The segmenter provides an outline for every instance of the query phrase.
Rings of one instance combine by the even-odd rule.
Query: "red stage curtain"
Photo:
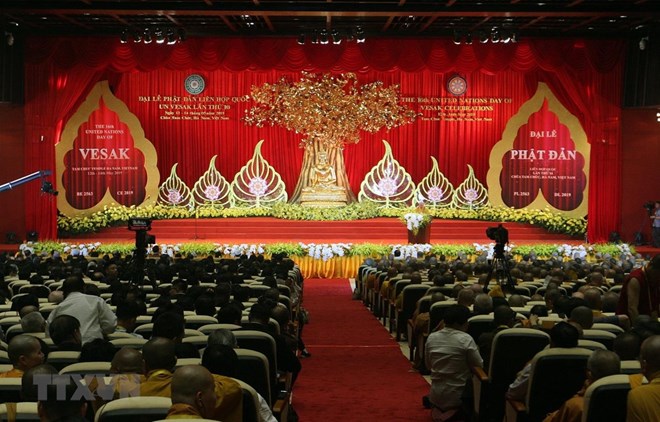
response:
[[[511,102],[494,107],[491,123],[422,121],[393,130],[363,135],[360,144],[346,147],[345,160],[351,186],[356,193],[365,174],[380,160],[384,151],[381,139],[389,140],[395,157],[418,183],[431,168],[430,155],[437,158],[441,170],[456,187],[467,175],[467,163],[473,166],[477,178],[485,184],[491,147],[500,139],[507,121],[534,92],[538,82],[546,82],[567,109],[580,119],[592,146],[590,176],[588,241],[604,241],[619,225],[620,167],[620,108],[624,41],[529,40],[515,44],[492,44],[454,45],[449,39],[370,39],[365,44],[347,43],[340,45],[298,45],[294,39],[267,38],[259,39],[191,39],[174,46],[161,45],[121,44],[116,38],[33,38],[28,39],[26,52],[26,172],[55,168],[54,146],[64,125],[96,81],[109,79],[114,92],[141,121],[147,137],[156,145],[162,182],[173,164],[179,161],[178,174],[191,187],[206,169],[212,155],[218,154],[217,167],[228,180],[246,163],[259,139],[266,139],[261,153],[282,176],[290,193],[295,186],[303,155],[298,146],[299,136],[277,127],[253,128],[239,122],[250,102],[231,102],[230,124],[159,121],[160,111],[138,97],[158,94],[185,95],[181,82],[189,73],[202,73],[208,84],[204,94],[241,98],[248,94],[251,86],[284,78],[297,79],[301,71],[322,72],[356,72],[363,83],[381,80],[386,86],[399,83],[402,97],[448,97],[444,85],[448,76],[456,72],[466,77],[469,83],[468,96],[509,98]],[[50,198],[38,199],[38,186],[32,185],[26,195],[26,218],[28,229],[37,229],[42,237],[55,238],[55,205]],[[416,103],[410,106],[429,115]]]

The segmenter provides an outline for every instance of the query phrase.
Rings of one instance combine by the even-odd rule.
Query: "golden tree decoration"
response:
[[[329,162],[334,168],[337,174],[337,184],[345,188],[350,203],[356,199],[350,189],[343,159],[342,151],[345,145],[359,142],[361,130],[374,133],[383,128],[389,129],[413,122],[417,116],[415,112],[400,104],[398,84],[386,87],[381,81],[360,85],[354,72],[335,76],[328,74],[321,75],[303,72],[300,81],[291,82],[284,78],[275,83],[252,87],[251,96],[257,105],[247,110],[244,120],[247,124],[262,127],[266,124],[277,125],[304,135],[300,146],[305,148],[301,173],[295,190],[292,196],[291,202],[298,202],[302,189],[308,186],[310,171],[315,164],[317,154],[322,151],[326,153]]]

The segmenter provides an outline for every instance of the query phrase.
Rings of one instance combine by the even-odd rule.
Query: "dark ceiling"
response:
[[[27,0],[1,0],[0,5],[0,26],[21,35],[119,35],[123,30],[136,31],[154,27],[183,28],[188,36],[297,36],[316,32],[337,30],[346,33],[361,29],[366,37],[387,36],[428,37],[451,36],[456,32],[490,32],[494,28],[517,32],[520,37],[644,37],[660,29],[660,0],[404,0],[370,1],[316,0],[291,1],[271,0],[191,0],[183,1],[161,0],[61,0],[57,1]]]

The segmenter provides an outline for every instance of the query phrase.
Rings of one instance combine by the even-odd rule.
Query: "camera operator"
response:
[[[651,214],[650,218],[652,219],[652,239],[653,247],[660,248],[660,201],[655,201],[653,210],[651,210]]]

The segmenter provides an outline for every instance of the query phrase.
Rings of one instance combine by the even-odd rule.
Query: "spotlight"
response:
[[[137,32],[133,32],[132,37],[134,43],[140,43],[142,40],[142,34],[136,31]]]
[[[468,32],[465,37],[465,43],[469,45],[471,45],[473,41],[472,40],[472,34]]]
[[[176,44],[177,40],[177,37],[175,33],[174,29],[171,28],[167,30],[167,43],[168,45],[172,45]]]
[[[12,32],[5,32],[6,38],[6,42],[8,46],[13,46],[15,41],[15,38]]]
[[[494,28],[493,29],[491,32],[491,42],[494,43],[499,43],[501,39],[499,30]]]
[[[338,31],[336,30],[332,30],[331,34],[332,38],[332,43],[336,45],[337,45],[341,44],[342,40],[342,39]]]
[[[365,36],[363,29],[360,27],[359,26],[356,30],[355,36],[357,44],[358,43],[364,43],[366,39]]]
[[[127,29],[124,29],[121,34],[120,37],[120,41],[123,45],[124,44],[128,42],[128,36],[129,34]]]
[[[509,43],[511,40],[511,32],[507,30],[502,30],[501,33],[501,42],[505,43]]]
[[[649,37],[644,37],[640,39],[639,44],[639,49],[643,51],[644,50],[645,50],[647,46],[649,41]]]
[[[461,43],[461,35],[458,31],[454,31],[453,34],[453,43],[457,45],[460,45]]]
[[[164,31],[160,28],[156,27],[154,31],[154,34],[156,38],[156,43],[161,44],[163,44],[165,41],[165,36]]]
[[[512,31],[511,34],[511,42],[513,43],[517,43],[518,41],[519,36],[517,32],[516,31]]]
[[[657,121],[660,122],[660,112],[657,112],[656,115]]]
[[[183,42],[185,41],[187,37],[186,32],[184,28],[179,28],[178,31],[178,40],[179,42]]]
[[[478,38],[480,43],[486,43],[489,41],[489,37],[488,34],[482,31],[480,31],[476,34]]]
[[[305,36],[304,34],[300,34],[298,37],[297,42],[300,45],[304,45],[305,43]]]
[[[322,30],[320,33],[319,40],[320,44],[324,44],[323,45],[330,43],[329,42],[328,34],[326,30]]]
[[[144,38],[144,43],[147,44],[151,43],[153,40],[152,35],[150,29],[145,29],[144,31],[144,35],[143,40]]]

